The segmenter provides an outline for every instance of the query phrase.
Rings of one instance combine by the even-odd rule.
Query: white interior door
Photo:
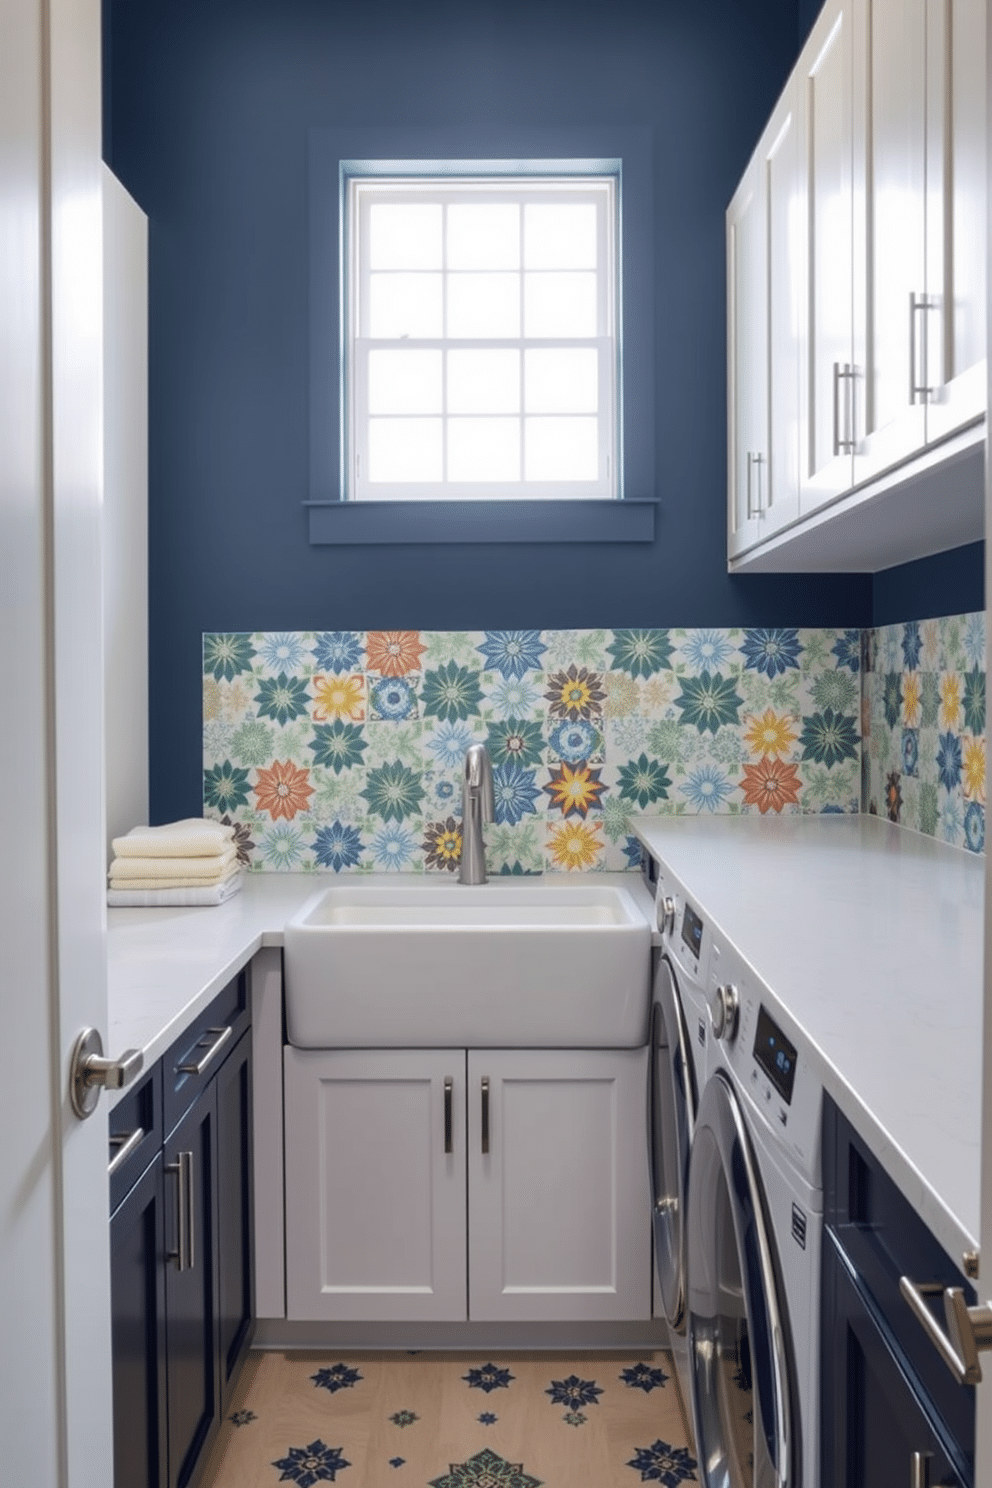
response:
[[[980,1246],[981,1284],[980,1301],[988,1300],[992,1290],[989,1286],[992,1251],[992,936],[988,933],[992,922],[992,854],[985,853],[985,948],[983,1050],[983,1095],[981,1161],[981,1221]],[[984,1379],[976,1388],[977,1413],[976,1484],[992,1482],[992,1370],[983,1366]],[[992,628],[988,598],[992,591],[992,548],[988,542],[992,530],[992,470],[988,417],[986,423],[986,535],[985,566],[987,654],[991,654]],[[984,235],[986,283],[986,333],[992,339],[992,258],[989,252],[992,224],[987,216]],[[992,101],[992,24],[986,28],[986,108]],[[992,408],[992,380],[988,377],[989,362],[986,366],[986,409]],[[992,0],[985,0],[986,20],[992,10]],[[985,1366],[992,1356],[984,1355]],[[988,119],[986,133],[992,122]]]
[[[4,1481],[49,1483],[61,1488],[105,1488],[112,1480],[106,1123],[101,1118],[80,1123],[67,1099],[69,1050],[81,1025],[106,1030],[100,525],[101,440],[100,7],[94,0],[0,0],[0,494],[0,619],[5,640],[6,722],[0,733],[7,844],[0,873],[7,1069],[0,1090],[0,1313],[2,1317],[0,1419]]]

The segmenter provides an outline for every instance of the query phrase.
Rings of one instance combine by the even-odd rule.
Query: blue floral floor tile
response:
[[[566,1484],[595,1484],[597,1488],[623,1488],[637,1480],[667,1484],[699,1481],[667,1352],[599,1354],[592,1358],[564,1354],[478,1355],[420,1352],[334,1355],[251,1353],[235,1386],[232,1409],[204,1466],[204,1488],[273,1488],[278,1482],[315,1488],[324,1483],[355,1484],[367,1488],[406,1482],[413,1488],[553,1488]]]

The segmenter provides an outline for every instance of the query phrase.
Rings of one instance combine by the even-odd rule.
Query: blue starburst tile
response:
[[[661,1368],[650,1366],[642,1361],[635,1365],[623,1370],[619,1377],[628,1387],[640,1389],[649,1394],[653,1389],[663,1387],[667,1381],[669,1377]]]
[[[487,1425],[491,1425],[496,1423],[498,1419],[497,1415],[491,1412],[487,1411],[479,1414],[477,1420],[482,1424]]]
[[[552,1404],[562,1404],[574,1411],[586,1406],[598,1403],[598,1396],[604,1392],[592,1381],[581,1380],[573,1374],[563,1380],[552,1380],[550,1388],[545,1391],[551,1398]]]
[[[237,1428],[248,1424],[258,1419],[255,1413],[249,1409],[244,1409],[233,1412],[228,1418]]]
[[[515,1378],[508,1369],[500,1368],[490,1362],[477,1368],[470,1368],[467,1374],[461,1377],[466,1381],[470,1388],[477,1388],[489,1393],[498,1388],[508,1388],[510,1381]]]
[[[658,1438],[650,1447],[635,1448],[635,1457],[625,1464],[641,1473],[641,1481],[661,1483],[666,1488],[675,1488],[682,1482],[695,1479],[696,1460],[689,1455],[688,1448],[676,1447]]]
[[[389,1459],[389,1465],[395,1469],[399,1468],[405,1463],[405,1459],[397,1456]]]
[[[339,1390],[352,1387],[363,1378],[360,1372],[344,1363],[340,1362],[328,1367],[320,1369],[310,1377],[316,1388],[323,1388],[334,1394]]]
[[[274,1461],[272,1465],[281,1469],[279,1482],[288,1481],[297,1484],[299,1488],[311,1488],[319,1482],[335,1481],[337,1472],[352,1464],[343,1457],[342,1448],[327,1447],[319,1438],[304,1447],[289,1447],[287,1457]]]

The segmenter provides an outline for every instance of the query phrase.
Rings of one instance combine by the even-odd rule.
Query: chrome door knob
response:
[[[731,984],[722,984],[717,987],[710,1001],[709,1008],[714,1039],[732,1042],[737,1032],[740,999],[737,988]]]
[[[120,1089],[128,1085],[143,1068],[143,1052],[136,1049],[127,1050],[118,1060],[104,1058],[102,1040],[96,1029],[83,1029],[75,1041],[70,1059],[70,1098],[73,1110],[80,1119],[88,1117],[95,1108],[102,1089]]]

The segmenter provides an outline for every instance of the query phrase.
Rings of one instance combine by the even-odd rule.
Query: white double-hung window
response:
[[[345,280],[345,484],[350,499],[599,498],[619,496],[617,180],[612,176],[464,176],[419,177],[351,176],[347,182]]]

